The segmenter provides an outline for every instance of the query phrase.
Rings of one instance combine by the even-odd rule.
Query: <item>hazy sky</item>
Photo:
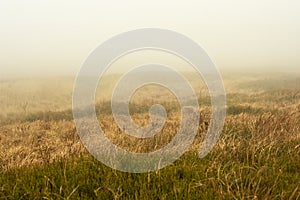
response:
[[[188,36],[204,48],[218,67],[222,69],[231,68],[236,68],[240,69],[252,67],[258,69],[274,69],[299,71],[300,61],[300,0],[293,0],[209,0],[205,1],[177,0],[153,0],[149,1],[137,0],[102,1],[98,0],[83,1],[69,0],[26,0],[0,0],[0,77],[48,75],[75,75],[83,61],[95,47],[112,36],[129,30],[146,27],[164,28],[176,31]]]

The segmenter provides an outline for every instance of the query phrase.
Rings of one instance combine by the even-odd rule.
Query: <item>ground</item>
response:
[[[300,199],[300,74],[246,74],[223,73],[224,81],[227,94],[227,113],[226,122],[220,139],[211,152],[203,159],[198,158],[198,150],[209,126],[210,114],[209,98],[204,86],[195,81],[193,85],[199,98],[201,118],[197,135],[191,148],[172,165],[158,171],[141,174],[131,174],[114,170],[104,165],[92,157],[84,147],[78,137],[72,117],[71,102],[73,80],[69,78],[52,78],[35,80],[2,80],[0,87],[1,94],[0,137],[0,199],[89,199],[93,198],[104,199]],[[142,140],[128,136],[114,123],[107,99],[99,94],[96,108],[100,124],[109,139],[128,151],[147,152],[156,150],[167,144],[176,133],[180,122],[180,106],[166,90],[163,94],[148,93],[156,88],[140,90],[133,99],[131,106],[132,117],[137,124],[144,125],[149,123],[148,109],[151,105],[148,100],[154,98],[168,110],[168,119],[163,130],[153,138]],[[112,78],[108,77],[103,83],[110,85]],[[191,81],[196,77],[188,75]]]

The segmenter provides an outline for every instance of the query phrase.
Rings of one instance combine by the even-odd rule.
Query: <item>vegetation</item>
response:
[[[300,199],[300,113],[299,76],[286,80],[286,76],[279,76],[269,80],[262,77],[255,79],[247,77],[237,83],[232,83],[232,74],[229,80],[225,79],[228,102],[226,123],[220,139],[212,151],[205,158],[200,159],[197,154],[206,132],[209,119],[210,109],[207,101],[208,97],[203,95],[199,97],[202,121],[201,119],[198,133],[192,146],[181,158],[171,165],[158,171],[142,174],[134,174],[116,171],[95,160],[86,150],[81,143],[77,135],[70,108],[54,110],[43,109],[31,111],[29,106],[25,114],[18,113],[4,114],[0,119],[0,199],[154,199]],[[172,98],[172,103],[160,101],[166,108],[168,112],[168,119],[163,130],[154,137],[149,139],[137,139],[129,136],[122,132],[113,121],[110,111],[110,101],[102,101],[96,106],[100,124],[109,139],[117,145],[130,151],[139,152],[149,152],[160,148],[169,142],[171,138],[175,135],[179,125],[180,114],[178,105]],[[151,104],[141,100],[132,102],[130,111],[133,119],[137,124],[144,125],[149,122],[148,109]],[[250,84],[250,79],[257,83],[257,79],[262,86]],[[271,87],[274,82],[283,84]],[[63,108],[63,104],[56,106]]]

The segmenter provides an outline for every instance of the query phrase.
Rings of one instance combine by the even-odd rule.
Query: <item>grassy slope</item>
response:
[[[186,154],[172,166],[167,167],[161,171],[144,174],[133,174],[118,172],[107,167],[90,157],[78,157],[67,160],[61,160],[50,164],[30,166],[25,168],[11,169],[0,175],[1,188],[0,195],[4,198],[8,198],[17,199],[22,198],[39,199],[43,197],[48,198],[65,198],[72,197],[76,200],[78,197],[88,199],[92,198],[107,199],[150,199],[234,199],[256,199],[270,199],[289,198],[294,199],[299,198],[300,192],[300,177],[299,173],[300,167],[299,151],[292,151],[296,144],[286,144],[287,146],[278,147],[273,149],[269,152],[263,152],[259,153],[257,158],[252,154],[246,156],[247,152],[240,153],[234,150],[225,151],[226,157],[222,151],[214,151],[207,157],[201,160],[197,159],[195,152],[190,152]],[[250,159],[245,157],[250,155]]]
[[[91,198],[108,199],[120,198],[125,199],[194,199],[221,198],[254,199],[299,198],[300,192],[300,156],[299,120],[299,115],[293,114],[287,114],[275,115],[270,113],[255,115],[242,113],[242,114],[228,116],[224,132],[218,144],[210,154],[203,159],[198,159],[195,149],[197,145],[172,165],[157,172],[146,174],[133,174],[118,172],[107,167],[95,160],[84,151],[70,151],[71,157],[63,159],[59,157],[51,161],[44,157],[40,157],[44,162],[29,165],[18,168],[7,168],[0,176],[0,196],[11,199],[28,198],[67,198],[72,196],[75,200],[79,197],[87,199]],[[55,152],[49,152],[50,157]],[[196,137],[195,143],[199,143]]]
[[[228,115],[222,136],[218,143],[210,154],[203,159],[198,159],[196,151],[201,141],[200,135],[198,135],[192,149],[173,164],[159,171],[146,174],[131,174],[112,170],[94,159],[80,146],[72,123],[68,121],[71,112],[42,112],[20,117],[17,122],[23,124],[14,124],[13,120],[0,128],[0,141],[2,145],[7,144],[7,149],[1,146],[1,155],[2,167],[0,177],[0,199],[39,199],[43,198],[50,199],[76,199],[80,198],[87,199],[95,198],[104,199],[241,199],[300,199],[300,145],[299,98],[297,85],[298,79],[293,79],[293,82],[288,82],[286,89],[278,88],[261,89],[259,93],[248,93],[236,87],[236,91],[228,94]],[[16,147],[23,142],[12,138],[8,138],[11,131],[25,143],[26,135],[33,138],[26,145],[30,147],[25,157],[37,162],[18,164],[25,159],[18,160],[18,157],[12,157],[9,153],[10,148]],[[247,82],[247,90],[257,90],[258,85],[252,85]],[[63,156],[53,156],[58,154],[58,150],[63,151]],[[13,164],[9,167],[5,164],[9,162]],[[31,145],[39,150],[31,149]],[[26,150],[20,148],[21,152]],[[35,121],[42,118],[42,121]]]

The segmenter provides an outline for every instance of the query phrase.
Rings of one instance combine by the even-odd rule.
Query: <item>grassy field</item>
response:
[[[194,82],[193,85],[199,98],[201,117],[198,133],[193,144],[185,154],[173,164],[158,171],[142,174],[133,174],[117,171],[107,167],[92,157],[83,146],[78,138],[73,120],[71,106],[72,78],[59,78],[43,80],[2,80],[0,86],[0,199],[300,199],[300,74],[242,74],[224,73],[224,80],[227,93],[227,117],[221,138],[206,158],[200,159],[197,152],[205,135],[210,117],[210,104],[207,92],[202,83]],[[173,97],[165,91],[162,98],[153,93],[149,93],[152,87],[139,91],[133,100],[130,109],[132,117],[137,124],[144,125],[149,122],[148,109],[154,99],[159,103],[163,104],[168,112],[168,118],[162,131],[151,139],[137,139],[124,134],[113,121],[107,98],[98,95],[96,108],[100,124],[109,139],[122,148],[136,152],[147,152],[156,150],[167,144],[176,133],[180,122],[180,108]],[[114,82],[110,76],[102,82],[109,85]],[[190,76],[192,82],[195,77]],[[109,90],[112,86],[105,86]]]

